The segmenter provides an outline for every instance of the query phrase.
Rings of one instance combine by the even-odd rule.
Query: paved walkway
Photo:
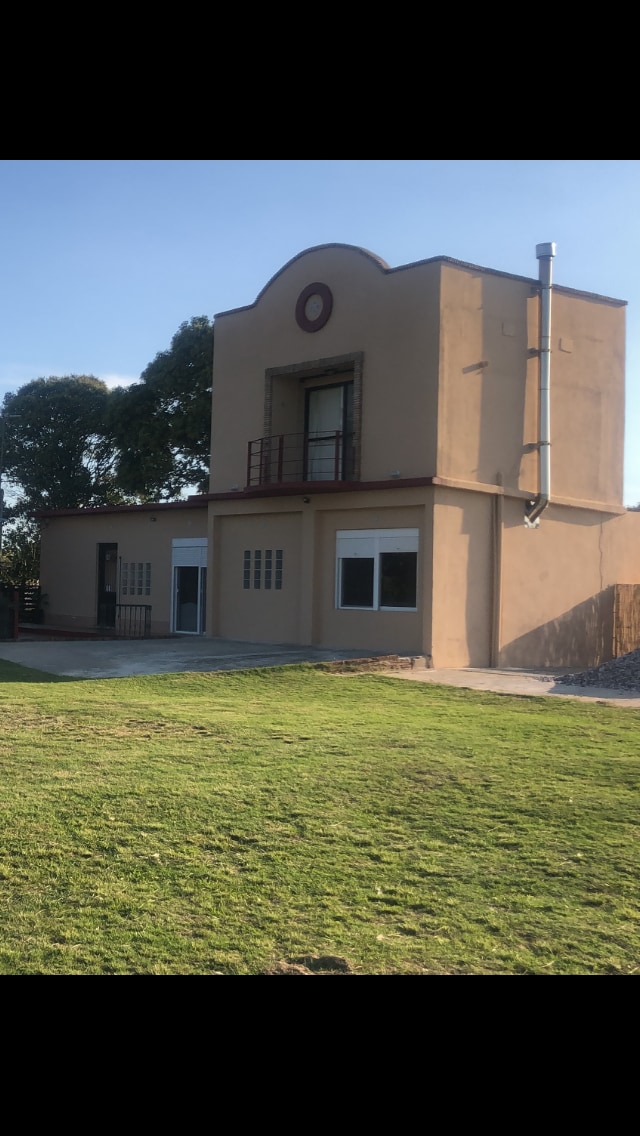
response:
[[[605,703],[628,708],[640,709],[640,691],[632,692],[593,687],[571,686],[555,682],[552,673],[541,671],[526,671],[477,669],[417,670],[383,672],[400,680],[456,686],[462,688],[523,696],[569,698],[592,702]]]
[[[96,679],[183,672],[211,672],[260,667],[269,667],[309,662],[349,660],[371,657],[371,652],[361,649],[341,651],[284,644],[265,644],[187,636],[143,641],[86,640],[76,641],[0,641],[0,658],[48,673],[70,677]],[[381,670],[375,672],[404,681],[423,682],[524,696],[570,698],[593,702],[604,702],[629,708],[640,708],[640,693],[588,687],[575,687],[556,684],[549,672],[476,669],[416,670]]]
[[[182,672],[210,672],[257,667],[268,667],[306,662],[317,662],[361,658],[370,653],[362,650],[336,651],[285,644],[265,644],[188,636],[174,638],[127,641],[106,640],[22,641],[13,642],[0,641],[0,659],[53,674],[76,678],[112,678]]]

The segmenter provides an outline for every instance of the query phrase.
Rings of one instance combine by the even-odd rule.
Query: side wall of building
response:
[[[98,573],[100,545],[116,545],[118,563],[117,602],[129,604],[149,604],[152,608],[152,635],[165,635],[169,633],[171,621],[172,585],[172,543],[174,539],[201,539],[206,537],[206,508],[159,510],[101,514],[88,512],[69,516],[50,516],[44,520],[42,529],[41,588],[45,598],[45,623],[56,627],[82,630],[95,628],[98,621]],[[144,579],[140,596],[136,579],[135,594],[131,595],[129,584],[126,596],[122,594],[122,564],[132,565],[143,565]],[[150,591],[147,595],[147,565],[150,565]]]
[[[210,581],[208,634],[234,638],[420,655],[431,638],[432,490],[426,489],[383,491],[248,501],[212,502],[209,521]],[[382,535],[407,533],[417,544],[417,597],[415,610],[347,610],[339,606],[337,594],[338,533],[365,533]],[[282,578],[275,579],[279,562]],[[266,565],[271,573],[267,588]]]

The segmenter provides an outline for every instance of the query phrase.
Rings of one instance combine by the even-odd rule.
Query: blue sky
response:
[[[535,244],[552,240],[558,242],[557,283],[628,300],[627,430],[625,504],[640,502],[640,160],[0,160],[0,397],[37,377],[92,374],[111,382],[136,380],[158,351],[166,349],[182,321],[252,302],[266,281],[293,256],[316,243],[343,242],[366,247],[394,266],[440,254],[522,275],[536,276]]]

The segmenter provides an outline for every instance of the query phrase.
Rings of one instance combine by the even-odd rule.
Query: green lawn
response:
[[[191,674],[85,682],[61,680],[0,662],[0,974],[258,974],[303,955],[338,955],[360,974],[631,974],[640,968],[640,844],[639,835],[640,712],[555,699],[521,699],[304,667],[207,675]]]

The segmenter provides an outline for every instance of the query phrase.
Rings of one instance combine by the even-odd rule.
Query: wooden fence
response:
[[[616,585],[614,589],[613,606],[613,632],[612,657],[618,658],[640,648],[640,584],[635,585]]]

